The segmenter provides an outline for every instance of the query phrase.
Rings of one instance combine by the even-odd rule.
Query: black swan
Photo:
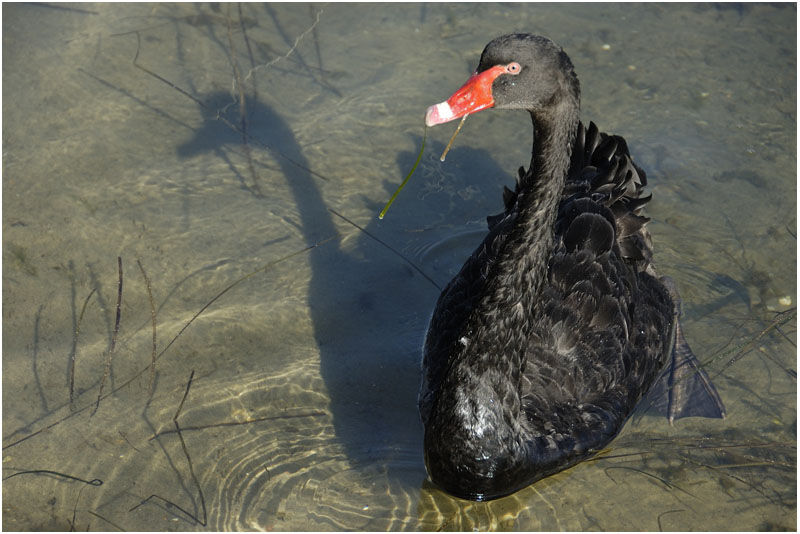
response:
[[[646,175],[633,161],[623,138],[600,133],[592,122],[587,130],[579,120],[579,83],[568,55],[549,39],[524,33],[497,37],[485,47],[475,74],[448,100],[427,109],[426,124],[431,127],[489,107],[528,110],[533,120],[534,138],[530,168],[520,168],[515,190],[504,189],[505,212],[487,219],[490,232],[439,297],[425,340],[419,408],[424,426],[425,463],[432,482],[455,497],[486,501],[507,495],[591,456],[613,439],[644,394],[659,383],[670,401],[666,410],[669,420],[687,416],[725,417],[723,404],[680,333],[678,296],[669,278],[658,278],[652,264],[651,240],[641,211],[652,195],[643,196]]]

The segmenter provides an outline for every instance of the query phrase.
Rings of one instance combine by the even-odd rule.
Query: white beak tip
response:
[[[429,107],[426,112],[425,120],[426,126],[430,127],[447,122],[455,118],[451,108],[446,101]]]

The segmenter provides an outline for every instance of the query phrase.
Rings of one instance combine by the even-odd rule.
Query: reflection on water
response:
[[[6,529],[226,529],[323,530],[792,529],[796,528],[795,205],[795,6],[607,5],[138,5],[4,6],[3,301],[3,518]],[[624,136],[648,174],[655,199],[649,210],[659,269],[675,279],[683,293],[687,336],[714,378],[730,414],[725,421],[681,420],[673,426],[640,413],[599,457],[496,502],[472,503],[453,499],[426,483],[416,402],[421,342],[437,295],[482,236],[486,216],[501,211],[501,188],[530,156],[530,124],[525,114],[486,111],[466,124],[445,164],[437,160],[451,130],[432,130],[420,168],[382,222],[374,217],[417,156],[425,107],[446,97],[471,72],[486,41],[513,28],[547,34],[567,49],[583,82],[583,117]],[[123,292],[117,346],[109,351],[116,323],[117,255],[123,259]],[[111,362],[98,410],[93,411],[108,358]],[[74,401],[70,403],[69,381],[74,368]]]

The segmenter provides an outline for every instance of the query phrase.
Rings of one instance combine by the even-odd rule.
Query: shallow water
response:
[[[796,9],[794,5],[557,5],[453,4],[99,5],[56,6],[5,4],[3,12],[3,523],[6,529],[178,530],[213,529],[330,530],[336,529],[501,530],[721,530],[796,529]],[[443,100],[467,78],[487,40],[516,29],[549,35],[569,52],[582,83],[583,119],[624,137],[648,175],[655,200],[648,207],[659,270],[675,278],[684,298],[686,336],[714,379],[728,409],[726,420],[683,419],[671,426],[642,413],[632,419],[604,454],[504,499],[482,504],[455,500],[426,483],[416,399],[421,342],[435,298],[485,232],[485,216],[501,210],[501,188],[530,157],[530,123],[524,113],[489,111],[470,117],[443,165],[437,159],[455,126],[432,129],[420,168],[382,222],[375,216],[417,157],[425,106]],[[117,334],[118,258],[122,258],[122,296]]]

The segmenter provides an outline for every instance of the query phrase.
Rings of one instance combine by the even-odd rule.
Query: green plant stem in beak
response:
[[[447,154],[449,151],[457,135],[460,131],[465,121],[469,114],[465,114],[459,124],[443,152],[440,158],[440,162],[444,162]]]

